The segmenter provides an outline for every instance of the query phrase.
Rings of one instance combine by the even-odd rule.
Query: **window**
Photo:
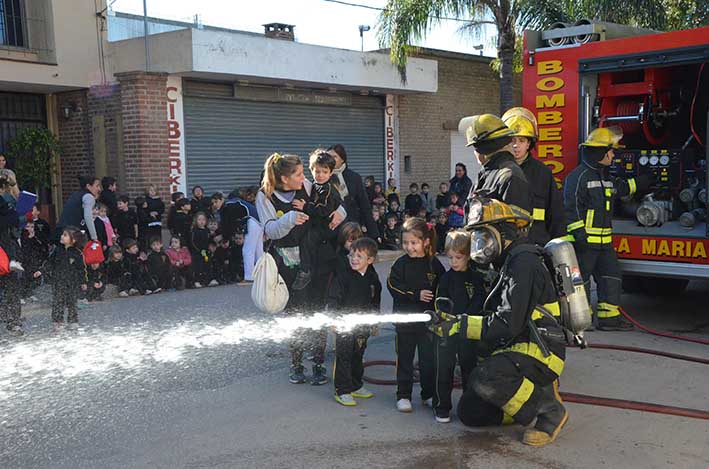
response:
[[[0,45],[19,47],[26,47],[25,28],[22,0],[0,0]]]

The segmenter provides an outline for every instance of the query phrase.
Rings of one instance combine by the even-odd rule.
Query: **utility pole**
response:
[[[149,46],[148,39],[148,31],[147,8],[147,0],[143,0],[143,8],[144,38],[145,51],[146,69],[146,73],[150,68]]]

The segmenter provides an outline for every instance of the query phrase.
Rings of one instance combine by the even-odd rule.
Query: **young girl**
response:
[[[183,289],[191,284],[191,269],[192,259],[189,251],[186,247],[182,247],[181,242],[179,237],[173,236],[170,241],[170,247],[166,251],[174,271],[174,287],[179,290]]]
[[[51,315],[55,330],[60,330],[64,324],[64,310],[66,307],[68,327],[75,330],[78,326],[78,299],[80,290],[87,291],[87,273],[81,250],[83,242],[83,236],[77,228],[72,226],[66,226],[60,237],[60,246],[57,246],[42,269],[34,273],[35,278],[49,274],[53,288],[52,310]]]
[[[393,298],[393,313],[418,313],[434,309],[433,301],[438,282],[445,269],[435,255],[436,236],[434,231],[421,218],[409,218],[402,226],[402,243],[405,254],[397,259],[392,266],[387,283],[388,288]],[[435,388],[435,381],[433,363],[433,351],[431,335],[424,323],[412,323],[396,325],[397,379],[397,409],[402,412],[412,412],[413,364],[415,354],[418,349],[421,390],[421,397],[425,405],[431,406]]]
[[[303,164],[297,156],[274,153],[265,161],[262,187],[257,196],[256,205],[259,217],[267,238],[272,240],[270,251],[276,262],[278,269],[288,288],[290,296],[285,310],[291,314],[308,309],[309,295],[313,289],[293,290],[292,286],[300,264],[299,244],[307,228],[308,215],[302,211],[312,186],[304,177]],[[314,348],[312,384],[321,385],[328,381],[323,367],[325,343],[323,333],[301,335],[291,341],[291,373],[288,380],[295,385],[306,382],[302,361],[305,343],[310,342]],[[332,228],[336,227],[345,217],[344,209],[340,207],[333,215]]]
[[[453,302],[451,314],[480,314],[486,295],[483,276],[477,270],[470,267],[470,236],[461,230],[448,233],[445,237],[445,253],[449,259],[451,269],[442,275],[436,291],[436,298],[449,298]],[[446,337],[445,340],[434,334],[434,355],[436,382],[436,391],[433,401],[435,419],[440,423],[450,422],[450,412],[452,408],[451,393],[453,386],[454,371],[456,363],[456,357],[461,369],[463,389],[467,389],[468,378],[477,362],[474,341],[466,340],[462,337]]]
[[[103,222],[107,238],[107,242],[105,246],[106,250],[111,247],[115,243],[116,239],[116,235],[109,217],[108,216],[108,207],[104,204],[101,203],[97,204],[99,212],[99,219]]]
[[[209,232],[207,228],[207,216],[202,212],[195,214],[190,239],[190,244],[193,262],[194,288],[201,288],[208,283],[208,267],[207,263],[208,255],[208,246],[210,241]]]
[[[147,205],[147,212],[149,216],[149,221],[147,231],[147,239],[149,240],[155,237],[162,238],[162,219],[165,209],[165,204],[159,196],[155,184],[150,184],[145,191],[145,198]]]

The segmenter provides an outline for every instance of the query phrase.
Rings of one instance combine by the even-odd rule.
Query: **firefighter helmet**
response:
[[[459,131],[466,135],[467,146],[473,146],[498,139],[504,137],[510,137],[513,133],[500,118],[491,114],[483,114],[463,118],[459,124]]]
[[[532,219],[529,212],[515,205],[505,203],[496,199],[484,198],[473,198],[469,202],[468,222],[465,229],[471,230],[478,227],[505,222],[514,224],[519,229],[524,229],[531,225]]]
[[[610,127],[603,127],[595,129],[589,134],[585,142],[581,143],[581,146],[601,148],[605,147],[608,148],[623,148],[626,146],[618,144],[623,137],[623,130],[618,126],[612,126]]]
[[[511,136],[526,137],[534,140],[538,139],[538,132],[537,121],[531,111],[523,107],[515,107],[508,110],[503,114],[502,119],[507,126],[515,132]]]

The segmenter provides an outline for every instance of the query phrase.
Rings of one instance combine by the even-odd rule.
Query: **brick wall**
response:
[[[149,184],[155,184],[160,195],[165,201],[169,200],[169,168],[167,154],[167,137],[166,86],[167,74],[161,73],[130,72],[116,75],[120,83],[123,126],[123,148],[126,176],[126,187],[121,189],[121,193],[128,193],[132,198],[142,193]]]
[[[459,54],[421,54],[420,57],[438,60],[438,92],[430,94],[403,95],[399,97],[399,136],[401,161],[399,186],[404,197],[407,193],[410,183],[428,182],[432,193],[437,193],[439,183],[450,179],[451,142],[450,141],[451,125],[456,126],[461,117],[483,113],[499,114],[499,79],[497,74],[490,69],[487,59]],[[411,172],[405,172],[404,155],[411,155]],[[521,103],[521,78],[515,84],[517,98]]]
[[[78,176],[89,175],[93,172],[93,160],[91,156],[91,135],[89,123],[89,115],[86,89],[56,94],[58,118],[58,135],[62,150],[60,157],[62,190],[62,197],[65,201],[70,194],[79,189]],[[67,106],[74,109],[68,119],[64,118],[61,110]]]
[[[119,140],[123,137],[118,133],[117,122],[122,112],[120,86],[116,83],[91,87],[88,92],[89,120],[89,128],[93,129],[92,122],[95,116],[103,116],[104,136],[104,140],[101,144],[105,147],[107,164],[107,174],[97,174],[98,177],[109,176],[118,178],[119,170],[118,166],[119,162],[118,152],[120,147]],[[94,140],[91,140],[92,147]]]

